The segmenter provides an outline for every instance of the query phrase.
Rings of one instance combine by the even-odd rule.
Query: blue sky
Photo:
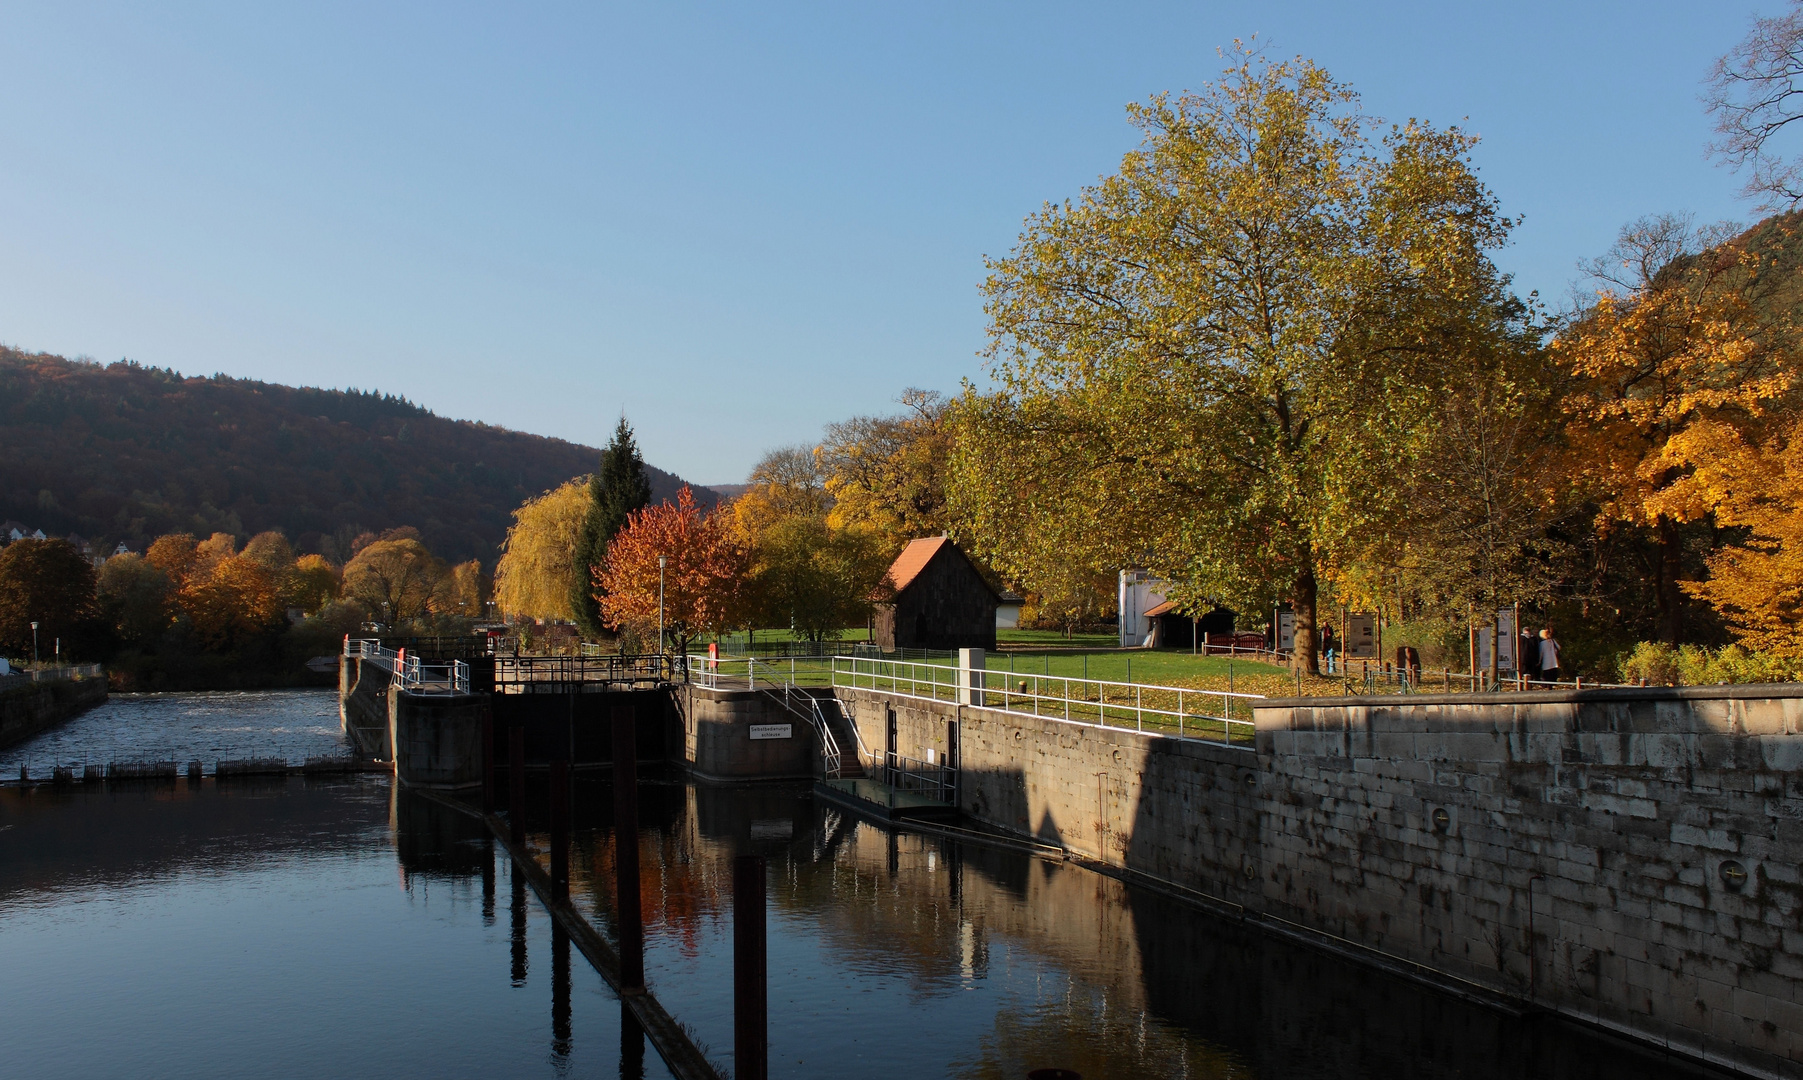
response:
[[[1498,260],[1525,289],[1565,297],[1579,259],[1599,253],[1628,219],[1678,209],[1709,219],[1750,217],[1736,178],[1703,158],[1710,125],[1697,98],[1709,63],[1781,4],[1563,3],[781,4],[100,4],[0,2],[0,341],[15,347],[294,383],[400,392],[440,413],[598,444],[624,408],[652,462],[701,483],[738,481],[765,448],[814,439],[827,421],[886,410],[908,385],[954,391],[962,377],[981,378],[983,256],[1006,253],[1027,214],[1111,172],[1136,140],[1123,106],[1159,91],[1202,86],[1222,68],[1215,49],[1255,34],[1277,55],[1308,54],[1360,91],[1371,114],[1463,124],[1483,138],[1475,160],[1508,213],[1526,219]]]

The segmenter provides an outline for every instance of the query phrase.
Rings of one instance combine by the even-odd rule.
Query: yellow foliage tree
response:
[[[214,561],[208,568],[190,575],[180,592],[178,601],[197,638],[211,649],[225,651],[251,637],[267,632],[280,621],[282,613],[280,583],[267,567],[241,555],[228,555]]]
[[[509,528],[494,580],[494,596],[500,610],[509,615],[557,619],[573,619],[571,599],[582,568],[575,566],[575,554],[584,519],[591,506],[587,478],[578,478],[523,504],[514,512],[515,524]]]
[[[937,392],[909,389],[900,399],[909,412],[889,417],[861,417],[828,426],[826,439],[816,453],[832,505],[829,522],[834,528],[868,529],[885,538],[890,548],[897,551],[910,539],[940,534],[946,527],[945,477],[951,453],[951,431],[946,422],[947,403]]]
[[[420,541],[408,537],[375,541],[366,546],[344,567],[343,586],[345,594],[362,602],[375,612],[397,624],[424,617],[432,613],[435,601],[451,578],[451,568],[431,553]]]
[[[1803,419],[1756,444],[1734,425],[1710,419],[1693,424],[1667,441],[1660,460],[1667,469],[1687,471],[1683,477],[1648,499],[1648,510],[1684,521],[1712,513],[1720,525],[1747,528],[1746,542],[1721,547],[1709,557],[1709,579],[1684,583],[1685,591],[1711,604],[1726,617],[1744,646],[1786,657],[1803,657],[1803,457]]]

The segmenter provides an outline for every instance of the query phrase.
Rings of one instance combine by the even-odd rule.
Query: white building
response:
[[[1168,583],[1144,570],[1122,569],[1119,574],[1118,599],[1120,647],[1135,647],[1144,644],[1151,631],[1151,622],[1146,613],[1167,600]]]

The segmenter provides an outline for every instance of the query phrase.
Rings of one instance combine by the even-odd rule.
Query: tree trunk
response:
[[[1293,587],[1292,604],[1295,616],[1295,627],[1292,660],[1293,669],[1317,676],[1320,672],[1316,628],[1318,584],[1311,559],[1297,578]]]
[[[1682,572],[1682,543],[1677,521],[1662,515],[1656,523],[1658,544],[1657,603],[1659,618],[1659,635],[1668,644],[1675,647],[1681,643],[1683,632],[1682,595],[1679,584]]]

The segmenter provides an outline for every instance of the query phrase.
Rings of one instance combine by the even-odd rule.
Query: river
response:
[[[1086,870],[1006,850],[884,830],[813,801],[805,787],[699,787],[671,774],[643,784],[641,855],[649,985],[723,1068],[732,1066],[730,858],[744,852],[768,857],[771,1076],[1014,1079],[1053,1065],[1093,1078],[1523,1078],[1653,1080],[1699,1075],[1681,1065],[1553,1019],[1511,1017],[1297,946]],[[660,1061],[622,1021],[618,1001],[519,884],[479,821],[400,791],[384,776],[0,788],[0,1040],[11,1076],[666,1076]],[[281,755],[294,760],[341,751],[331,693],[124,696],[10,752],[11,770],[86,761]],[[572,899],[612,937],[611,790],[594,776],[576,781]],[[543,807],[543,788],[529,786],[529,806]],[[535,809],[532,843],[546,844]]]

